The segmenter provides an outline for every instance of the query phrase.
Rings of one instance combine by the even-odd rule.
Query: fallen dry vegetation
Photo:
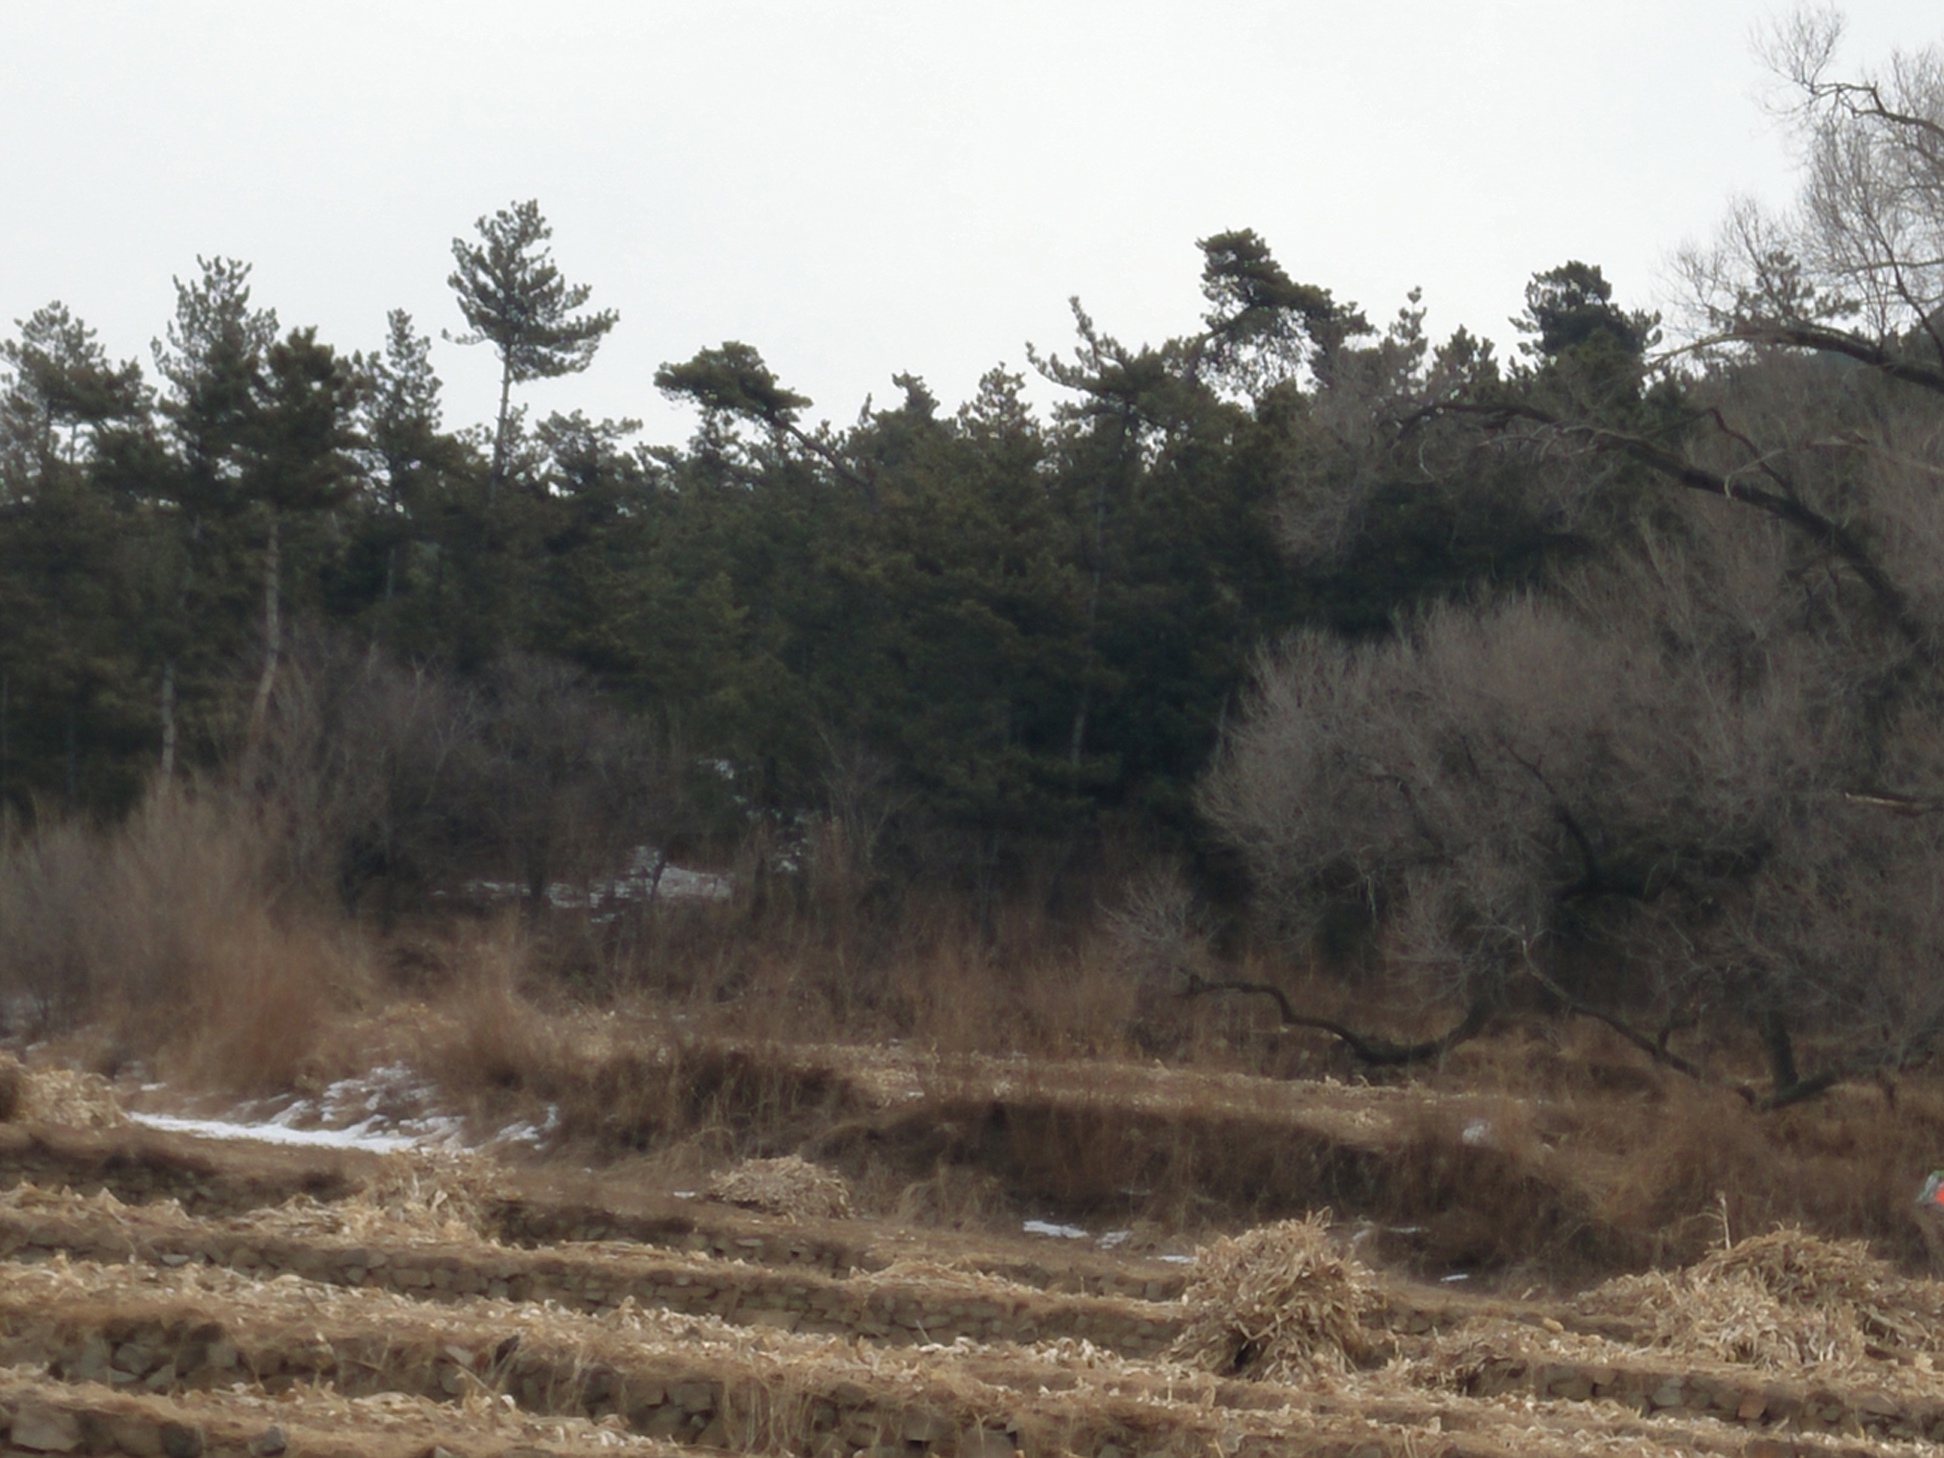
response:
[[[391,1155],[226,1144],[127,1125],[105,1080],[29,1069],[16,1077],[15,1118],[0,1125],[0,1418],[12,1451],[113,1453],[139,1458],[314,1452],[374,1457],[690,1447],[803,1454],[1281,1454],[1886,1454],[1944,1438],[1944,1287],[1913,1272],[1907,1246],[1794,1228],[1748,1230],[1752,1176],[1712,1216],[1653,1226],[1631,1177],[1643,1148],[1667,1157],[1641,1112],[1691,1117],[1672,1092],[1648,1103],[1440,1091],[1434,1082],[1378,1087],[1096,1059],[1083,1063],[757,1040],[701,1031],[658,1042],[626,1015],[545,1019],[532,1009],[535,1055],[496,1117],[542,1089],[563,1100],[633,1088],[656,1133],[635,1142],[591,1120],[548,1151]],[[1786,1115],[1798,1160],[1871,1150],[1869,1107],[1859,1100]],[[1197,1219],[1169,1224],[1181,1201],[1098,1191],[1128,1178],[1210,1182]],[[1087,1221],[1094,1239],[1021,1235],[1021,1212]],[[1575,1139],[1606,1128],[1598,1158],[1578,1158]],[[1546,1234],[1535,1258],[1506,1259],[1512,1242]],[[1733,1128],[1709,1171],[1732,1173]],[[1467,1241],[1486,1258],[1453,1272]]]
[[[968,927],[907,921],[904,942],[872,952],[801,917],[748,931],[749,908],[712,906],[656,924],[651,942],[617,949],[566,923],[413,922],[380,939],[304,921],[253,923],[287,958],[221,945],[180,973],[199,987],[186,1025],[128,986],[97,989],[98,1016],[51,1025],[24,1069],[0,1056],[0,1427],[12,1450],[176,1458],[318,1452],[383,1458],[677,1446],[808,1455],[1409,1455],[1889,1452],[1944,1437],[1944,1386],[1935,1374],[1944,1292],[1927,1278],[1910,1199],[1944,1133],[1944,1091],[1916,1075],[1771,1113],[1667,1073],[1599,1027],[1512,1019],[1425,1067],[1370,1081],[1331,1039],[1241,1001],[1189,1000],[1041,927],[1001,928],[984,951]],[[254,1117],[414,1120],[467,1147],[399,1154],[223,1142],[129,1122],[146,1100],[182,1112],[199,1093],[204,1113],[253,1098]],[[223,917],[207,899],[178,908],[166,885],[149,895],[150,916]],[[1351,991],[1286,978],[1291,993],[1335,1016]],[[262,1007],[305,1010],[269,1028]],[[604,966],[597,996],[574,980]]]

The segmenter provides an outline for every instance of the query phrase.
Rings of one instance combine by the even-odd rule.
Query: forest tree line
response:
[[[1599,267],[1573,260],[1533,276],[1510,355],[1465,331],[1431,340],[1416,295],[1385,324],[1288,274],[1250,230],[1203,239],[1202,327],[1161,344],[1123,344],[1076,306],[1073,342],[1031,359],[1065,402],[1036,411],[1019,377],[996,371],[956,410],[904,375],[898,400],[833,429],[738,341],[663,367],[655,383],[699,412],[686,445],[640,446],[632,422],[522,411],[521,383],[586,367],[613,321],[554,268],[538,206],[518,203],[454,242],[458,307],[503,368],[493,425],[448,427],[424,332],[398,312],[381,351],[346,354],[255,302],[243,263],[202,261],[145,369],[108,360],[86,325],[57,303],[21,322],[0,363],[0,798],[15,817],[118,814],[157,776],[221,772],[302,805],[318,827],[293,867],[346,900],[416,894],[465,868],[516,872],[536,894],[575,857],[641,840],[671,849],[788,831],[882,887],[932,880],[983,899],[1028,886],[1056,902],[1110,846],[1243,868],[1259,935],[1346,967],[1380,967],[1472,1025],[1523,986],[1615,1024],[1664,1059],[1673,1031],[1725,1008],[1761,1032],[1779,1097],[1816,1081],[1795,1059],[1803,1029],[1843,1032],[1831,1077],[1924,1057],[1944,1027],[1944,671],[1944,63],[1932,49],[1851,81],[1830,74],[1840,27],[1805,16],[1777,35],[1776,62],[1796,94],[1804,193],[1788,214],[1736,209],[1713,247],[1688,252],[1680,329],[1618,303]]]

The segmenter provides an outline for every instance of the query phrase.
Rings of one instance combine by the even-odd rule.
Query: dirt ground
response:
[[[1335,1455],[1340,1458],[1580,1454],[1841,1454],[1907,1452],[1944,1440],[1944,1293],[1899,1244],[1796,1229],[1738,1230],[1726,1196],[1715,1226],[1628,1219],[1627,1165],[1592,1148],[1568,1163],[1537,1102],[1117,1065],[924,1060],[885,1050],[723,1049],[684,1067],[691,1123],[633,1149],[598,1132],[453,1154],[286,1147],[146,1129],[72,1099],[24,1099],[0,1129],[0,1424],[9,1452],[119,1454],[132,1458],[313,1454],[463,1458],[601,1448],[843,1455]]]

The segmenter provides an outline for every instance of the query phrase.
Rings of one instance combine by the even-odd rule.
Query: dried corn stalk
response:
[[[850,1191],[840,1175],[795,1156],[750,1160],[712,1180],[706,1192],[708,1199],[773,1215],[795,1218],[846,1218],[852,1213]]]
[[[1933,1282],[1908,1280],[1870,1254],[1864,1241],[1824,1239],[1792,1226],[1780,1228],[1712,1253],[1688,1269],[1623,1277],[1607,1283],[1581,1298],[1584,1311],[1620,1313],[1643,1320],[1648,1343],[1671,1351],[1790,1372],[1809,1364],[1844,1366],[1869,1362],[1887,1346],[1943,1352],[1939,1321],[1944,1290]]]
[[[21,1120],[86,1129],[118,1128],[129,1122],[107,1080],[98,1075],[60,1068],[24,1068],[16,1116]]]
[[[389,1153],[382,1158],[378,1174],[352,1198],[337,1205],[358,1234],[377,1233],[364,1227],[380,1222],[391,1227],[403,1227],[424,1235],[457,1240],[493,1238],[491,1211],[496,1166],[483,1156],[414,1149]]]
[[[1362,1317],[1380,1302],[1370,1271],[1329,1239],[1326,1212],[1262,1227],[1217,1242],[1199,1251],[1182,1299],[1188,1317],[1168,1355],[1217,1374],[1280,1382],[1303,1379],[1322,1371],[1345,1372],[1370,1349]]]

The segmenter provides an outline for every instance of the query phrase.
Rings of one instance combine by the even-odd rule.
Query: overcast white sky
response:
[[[555,226],[555,260],[622,320],[588,374],[527,388],[532,407],[645,418],[649,440],[681,440],[689,423],[653,391],[654,368],[730,338],[752,343],[821,416],[845,423],[900,370],[921,374],[949,406],[995,363],[1025,370],[1023,342],[1064,349],[1074,293],[1107,331],[1133,342],[1189,331],[1199,314],[1197,238],[1235,226],[1261,231],[1291,273],[1385,318],[1419,285],[1440,335],[1462,323],[1505,344],[1529,274],[1575,257],[1602,265],[1628,304],[1654,305],[1669,251],[1710,232],[1733,193],[1784,202],[1792,190],[1786,138],[1763,112],[1750,32],[1779,6],[1747,0],[1040,0],[1036,3],[837,3],[833,0],[561,0],[283,4],[0,0],[0,320],[59,298],[98,329],[111,354],[144,362],[200,252],[251,261],[257,301],[347,351],[381,344],[386,310],[404,306],[429,333],[462,326],[447,286],[451,240],[484,213],[531,196]],[[1848,7],[1853,64],[1944,40],[1938,0],[1859,0]],[[440,342],[435,351],[453,425],[490,418],[496,373],[489,354]]]

